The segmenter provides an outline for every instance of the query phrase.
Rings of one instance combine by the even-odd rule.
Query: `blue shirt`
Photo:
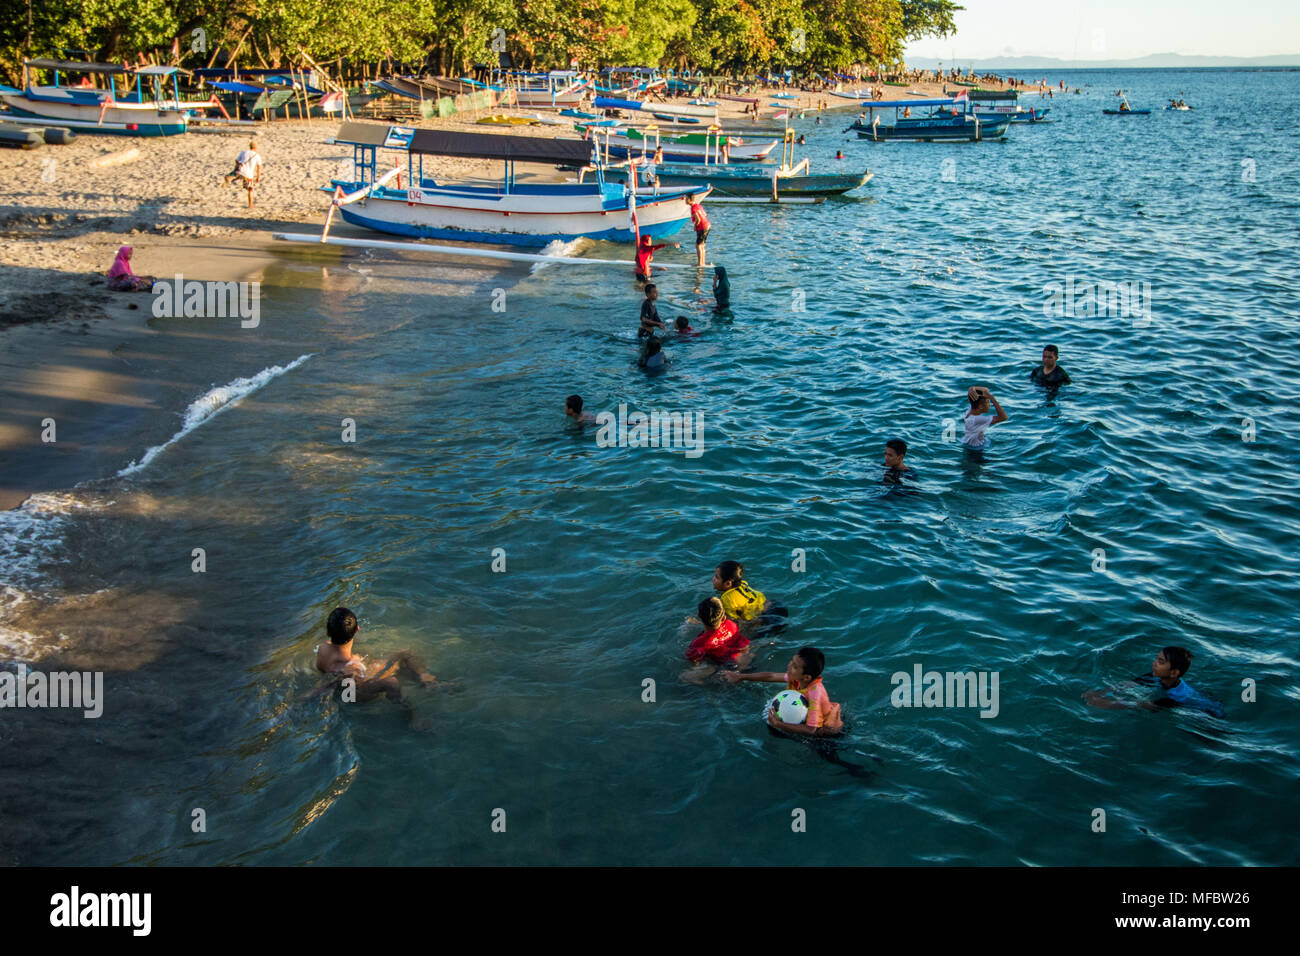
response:
[[[1200,710],[1218,718],[1224,718],[1224,711],[1221,703],[1198,692],[1185,681],[1180,679],[1173,687],[1165,688],[1152,673],[1135,677],[1134,682],[1147,686],[1154,686],[1159,688],[1162,694],[1153,701],[1157,706],[1168,707],[1185,706]]]

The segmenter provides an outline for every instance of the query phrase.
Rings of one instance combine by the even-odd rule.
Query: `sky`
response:
[[[955,0],[966,9],[956,14],[957,34],[944,39],[927,38],[907,45],[906,58],[962,59],[1010,56],[1044,56],[1069,60],[1134,58],[1157,53],[1245,57],[1300,53],[1300,0],[1138,0],[1042,0],[1038,4],[1020,0]]]

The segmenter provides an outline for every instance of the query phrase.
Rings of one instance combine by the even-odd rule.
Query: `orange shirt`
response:
[[[805,688],[799,688],[791,681],[787,672],[786,679],[788,689],[797,691],[807,698],[809,709],[805,724],[814,728],[822,726],[830,714],[832,705],[827,692],[823,686],[821,677],[816,678]]]

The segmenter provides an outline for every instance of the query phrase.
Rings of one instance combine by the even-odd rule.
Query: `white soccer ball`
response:
[[[784,723],[795,724],[803,724],[807,718],[809,707],[807,698],[798,691],[787,689],[777,694],[772,703],[776,708],[778,719]]]

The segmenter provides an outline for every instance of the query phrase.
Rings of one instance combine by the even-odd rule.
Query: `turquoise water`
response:
[[[33,821],[24,862],[298,863],[763,864],[782,854],[815,864],[1294,864],[1300,837],[1291,812],[1300,765],[1294,637],[1300,474],[1294,259],[1300,203],[1300,72],[1131,71],[1062,74],[1086,94],[1054,97],[1052,124],[1015,128],[1003,144],[870,144],[840,135],[852,111],[804,122],[815,172],[833,166],[836,148],[877,175],[865,190],[815,208],[713,205],[710,256],[732,274],[734,316],[713,317],[692,269],[665,273],[663,317],[689,311],[700,337],[671,347],[668,373],[651,378],[634,366],[638,296],[629,271],[559,267],[447,278],[419,257],[348,250],[287,251],[266,285],[261,329],[232,335],[218,320],[157,320],[211,334],[213,385],[310,357],[175,443],[137,474],[81,489],[47,538],[26,534],[25,604],[10,623],[37,635],[65,631],[128,641],[103,719],[50,729],[67,760],[37,762],[7,787]],[[775,685],[681,684],[692,615],[719,561],[732,558],[792,619],[755,665],[778,671],[801,644],[826,651],[825,684],[851,725],[833,753],[769,735],[761,713]],[[411,698],[429,730],[412,730],[400,707],[299,699],[313,688],[312,651],[335,604],[358,611],[364,654],[415,648],[451,687]],[[1080,695],[1142,673],[1166,643],[1193,650],[1192,685],[1225,701],[1228,717],[1090,709]],[[577,391],[595,411],[664,409],[704,415],[704,454],[598,446],[594,434],[564,428],[563,397]],[[892,673],[924,670],[997,672],[999,710],[892,707]],[[1149,314],[1047,316],[1045,285],[1071,280],[1149,283]],[[1009,413],[980,460],[953,442],[969,384],[989,385]],[[903,436],[919,480],[903,491],[881,484],[883,443]],[[1075,381],[1053,400],[1026,379],[1048,341]],[[1197,111],[1115,119],[1101,114],[1122,86],[1137,109],[1182,93]],[[207,573],[191,573],[191,548],[206,548]],[[191,832],[192,808],[206,809],[208,832]],[[596,243],[585,254],[607,258],[627,251]],[[806,811],[807,833],[791,833],[794,809]],[[343,418],[356,422],[357,442],[340,440]]]

